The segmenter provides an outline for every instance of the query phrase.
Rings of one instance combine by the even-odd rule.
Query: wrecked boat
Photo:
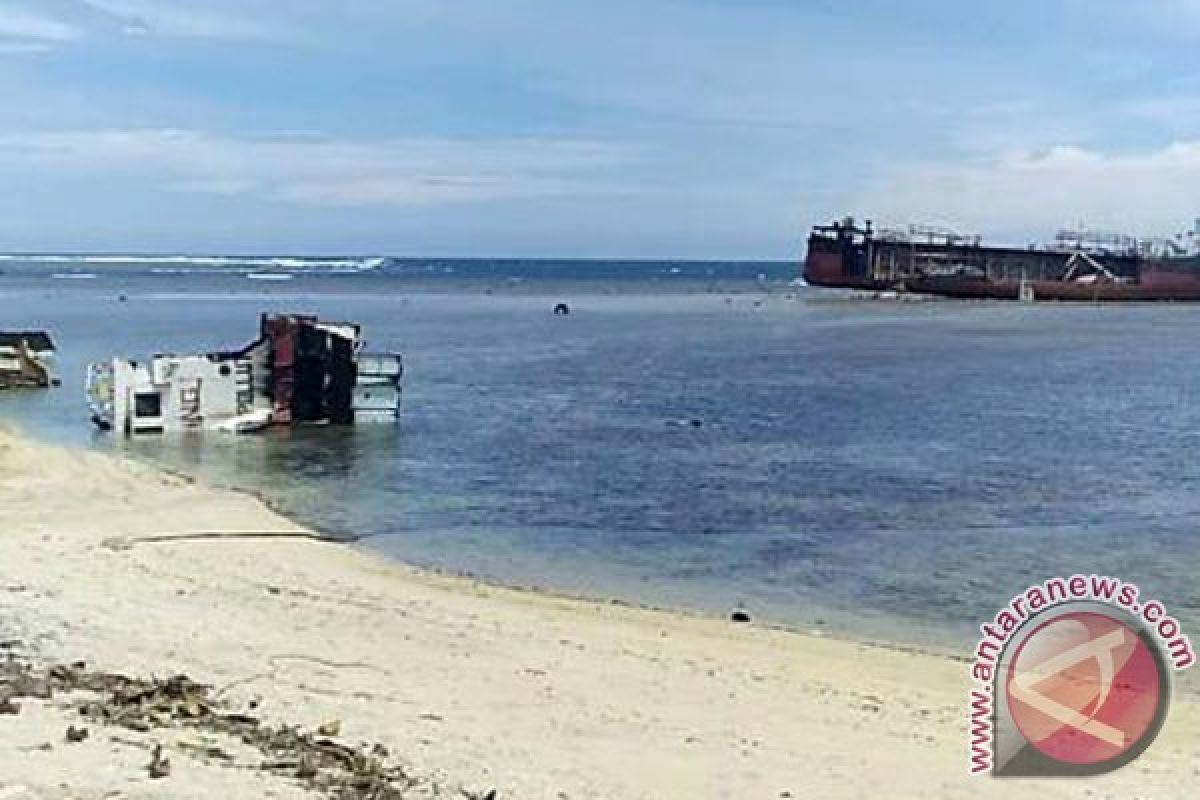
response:
[[[366,353],[360,325],[349,323],[327,323],[311,315],[262,315],[259,338],[239,350],[195,355],[157,354],[147,364],[119,358],[88,366],[86,388],[92,420],[99,428],[131,434],[197,431],[252,432],[272,426],[307,424],[349,425],[361,420],[394,420],[399,414],[403,360],[397,353]]]
[[[906,230],[875,230],[870,220],[860,227],[851,216],[828,225],[815,225],[809,238],[804,273],[807,284],[814,286],[901,292],[957,298],[1033,301],[1100,302],[1200,301],[1200,219],[1192,231],[1172,237],[1144,238],[1085,230],[1060,230],[1053,243],[1014,247],[985,244],[981,237],[927,226],[911,226]]]
[[[55,352],[55,347],[49,335],[43,331],[19,331],[17,332],[0,332],[0,389],[20,387],[42,388],[57,384],[57,380],[52,376],[51,365]]]

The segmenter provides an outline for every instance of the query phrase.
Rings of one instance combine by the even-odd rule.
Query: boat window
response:
[[[137,393],[134,397],[134,412],[136,417],[161,417],[161,394],[157,392],[152,393]]]

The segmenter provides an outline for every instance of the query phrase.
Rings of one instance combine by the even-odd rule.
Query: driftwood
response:
[[[50,699],[57,693],[81,693],[94,695],[76,705],[79,715],[93,724],[113,726],[144,733],[167,728],[182,728],[231,737],[258,751],[263,758],[256,768],[289,777],[334,800],[402,800],[419,791],[422,797],[441,795],[440,787],[412,776],[403,767],[388,762],[388,750],[380,744],[353,747],[335,740],[337,726],[328,723],[316,732],[289,725],[270,726],[252,714],[232,712],[208,685],[197,683],[184,674],[165,679],[145,679],[88,670],[86,663],[61,664],[40,670],[13,660],[0,664],[0,714],[6,703],[14,715],[20,711],[16,698]],[[218,746],[180,743],[178,750],[185,755],[230,764],[233,758]],[[170,774],[170,761],[161,745],[156,743],[145,771],[155,779],[167,779]],[[465,798],[495,800],[495,790],[479,793],[461,792]],[[70,726],[67,739],[79,742],[88,732]]]

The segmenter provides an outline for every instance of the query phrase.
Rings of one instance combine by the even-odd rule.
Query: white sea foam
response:
[[[151,272],[165,274],[181,274],[199,269],[236,269],[255,268],[302,272],[308,271],[364,272],[378,269],[386,263],[386,257],[333,258],[273,256],[124,255],[117,254],[0,254],[0,261],[49,264],[124,265],[153,265]]]

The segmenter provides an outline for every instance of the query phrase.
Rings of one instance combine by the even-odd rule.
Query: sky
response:
[[[0,249],[10,251],[366,254],[518,257],[797,258],[809,227],[850,213],[884,225],[935,224],[1015,244],[1047,238],[1064,225],[1160,236],[1191,229],[1200,202],[1200,0],[905,0],[238,0],[0,0]]]

